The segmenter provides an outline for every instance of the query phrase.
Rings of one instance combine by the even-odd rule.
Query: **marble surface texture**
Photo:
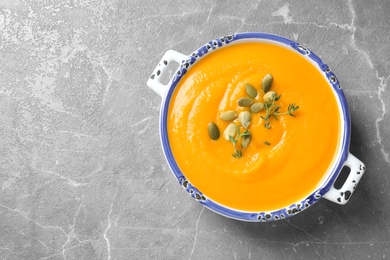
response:
[[[70,0],[66,1],[0,0],[0,259],[390,259],[390,114],[390,93],[388,85],[390,74],[390,2],[385,0],[311,1],[202,1]],[[161,98],[146,86],[146,81],[165,51],[171,49],[188,54],[210,40],[224,35],[246,31],[257,31],[277,34],[297,41],[308,47],[327,62],[341,83],[350,106],[352,121],[352,134],[350,151],[366,164],[367,170],[348,204],[341,206],[324,199],[294,217],[270,223],[246,223],[222,217],[201,206],[180,187],[167,166],[160,144],[158,126]]]

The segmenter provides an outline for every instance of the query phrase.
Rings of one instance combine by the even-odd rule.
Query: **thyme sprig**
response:
[[[275,104],[275,102],[279,100],[281,97],[281,95],[277,96],[276,93],[272,93],[272,97],[267,101],[265,102],[264,107],[266,111],[266,112],[265,116],[261,116],[261,117],[265,122],[264,121],[264,125],[267,129],[271,129],[271,125],[269,121],[270,118],[273,117],[277,120],[278,120],[278,116],[285,115],[296,116],[292,113],[299,109],[299,106],[295,105],[295,103],[289,104],[287,111],[283,112],[280,112],[281,107]]]
[[[277,112],[276,111],[275,116],[284,115],[286,115],[287,114],[291,116],[296,116],[292,113],[299,109],[299,106],[295,105],[295,103],[291,103],[293,104],[289,104],[288,108],[286,112]]]
[[[252,135],[251,134],[247,129],[245,131],[241,133],[239,129],[238,132],[236,136],[234,137],[230,135],[229,137],[229,141],[233,144],[234,149],[234,153],[231,155],[235,158],[242,158],[242,151],[238,149],[237,150],[237,145],[238,141],[243,137]]]

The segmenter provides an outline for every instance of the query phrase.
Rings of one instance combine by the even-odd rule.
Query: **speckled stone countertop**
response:
[[[371,1],[354,0],[344,1],[172,1],[127,1],[111,0],[57,1],[1,0],[0,6],[0,259],[386,259],[390,258],[390,116],[387,112],[390,105],[388,82],[390,74],[390,2],[385,0]],[[207,42],[221,36],[243,31],[257,31],[277,34],[297,41],[311,49],[326,62],[337,75],[350,106],[352,122],[351,152],[366,164],[367,170],[348,204],[341,206],[323,199],[308,209],[290,218],[269,223],[249,223],[228,219],[202,207],[179,186],[166,163],[159,140],[158,123],[161,98],[146,86],[146,81],[166,50],[172,49],[188,54]]]

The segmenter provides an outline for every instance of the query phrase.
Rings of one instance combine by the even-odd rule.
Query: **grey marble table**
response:
[[[59,1],[1,0],[0,8],[0,259],[383,259],[390,258],[390,116],[387,112],[390,105],[388,83],[390,72],[390,2],[385,0],[369,1],[356,0],[342,1],[160,1],[111,0]],[[222,217],[201,206],[178,185],[165,161],[159,139],[158,122],[161,99],[145,85],[148,77],[166,50],[173,49],[188,54],[206,42],[224,35],[245,31],[258,31],[276,34],[298,41],[311,49],[328,63],[341,83],[350,106],[352,121],[351,152],[366,164],[367,170],[349,203],[342,206],[323,200],[294,217],[270,223],[246,223]]]

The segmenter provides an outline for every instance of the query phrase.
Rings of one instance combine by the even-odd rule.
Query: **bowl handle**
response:
[[[344,164],[346,166],[350,168],[350,172],[342,187],[340,189],[336,189],[333,184],[330,189],[323,197],[333,202],[343,205],[347,203],[355,189],[366,169],[364,164],[358,159],[353,155],[349,153],[348,157]]]
[[[167,85],[162,84],[160,80],[161,76],[167,69],[169,64],[173,61],[179,64],[181,64],[183,60],[184,60],[188,57],[187,56],[181,53],[177,52],[173,50],[168,50],[163,56],[162,58],[154,70],[152,74],[149,78],[147,82],[147,86],[160,96],[163,97],[165,94],[167,89],[170,84],[169,82]]]

